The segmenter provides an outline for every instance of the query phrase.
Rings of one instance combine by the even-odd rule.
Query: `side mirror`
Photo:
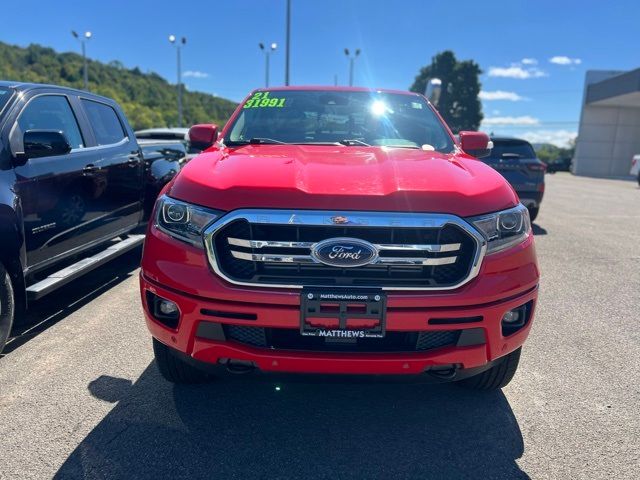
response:
[[[29,130],[24,133],[23,140],[24,152],[17,155],[25,159],[54,156],[68,154],[71,150],[71,146],[63,132],[55,130]]]
[[[218,131],[217,125],[211,124],[200,124],[194,125],[189,129],[188,135],[191,147],[202,150],[204,150],[212,146],[217,141]]]
[[[481,158],[489,156],[493,147],[493,143],[487,134],[480,132],[466,131],[459,132],[460,143],[463,151],[468,154],[477,158]]]

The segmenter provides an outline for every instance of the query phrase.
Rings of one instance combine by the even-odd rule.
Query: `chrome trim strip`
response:
[[[410,251],[434,253],[458,251],[461,247],[461,243],[454,243],[452,244],[431,244],[433,245],[425,244],[375,244],[373,245],[381,251],[392,251],[396,250],[403,251]]]
[[[235,251],[231,251],[232,256],[238,259],[259,262],[284,263],[316,263],[312,257],[308,255],[288,255],[266,254],[255,254]]]
[[[255,240],[250,241],[245,239],[239,239],[228,237],[228,242],[230,245],[248,248],[254,248],[258,249],[263,248],[312,248],[314,244],[313,242],[271,241]]]
[[[395,265],[411,265],[434,266],[448,265],[456,262],[457,256],[452,257],[432,258],[420,258],[398,257],[379,257],[375,263]]]
[[[311,249],[315,246],[314,242],[278,241],[250,240],[233,238],[229,237],[227,240],[230,245],[256,249],[267,248],[307,248]],[[461,246],[460,242],[451,244],[383,244],[372,244],[380,251],[394,250],[411,251],[421,251],[433,253],[457,251]]]
[[[216,232],[231,222],[242,218],[250,223],[263,224],[300,225],[316,225],[333,226],[337,228],[348,226],[381,227],[412,228],[440,228],[447,224],[453,224],[467,232],[476,241],[476,249],[469,273],[462,281],[457,284],[446,287],[381,287],[387,291],[443,291],[456,289],[469,282],[478,275],[487,249],[487,242],[483,235],[474,227],[463,219],[454,215],[444,214],[383,212],[352,212],[304,210],[276,210],[254,209],[239,209],[228,213],[219,218],[204,230],[203,236],[209,262],[215,273],[229,283],[236,285],[263,288],[282,288],[300,290],[304,285],[256,283],[237,281],[226,276],[218,266],[213,240]],[[331,219],[335,217],[348,217],[348,223],[337,224]],[[345,288],[326,284],[325,288]]]
[[[230,252],[234,258],[244,260],[258,262],[283,263],[308,263],[322,264],[310,255],[289,255],[267,254],[257,254],[241,252],[232,250]],[[452,257],[432,258],[387,257],[379,257],[368,265],[382,264],[389,265],[412,265],[433,266],[446,265],[455,263],[457,256]]]

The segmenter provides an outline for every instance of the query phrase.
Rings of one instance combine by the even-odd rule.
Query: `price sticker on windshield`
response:
[[[244,109],[251,108],[281,108],[285,106],[285,102],[286,98],[282,98],[270,97],[271,92],[267,91],[265,92],[257,92],[245,103],[243,107]]]

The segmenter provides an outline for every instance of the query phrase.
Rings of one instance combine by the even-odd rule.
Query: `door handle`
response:
[[[83,174],[88,174],[93,173],[101,169],[98,167],[92,164],[87,164],[82,170]]]

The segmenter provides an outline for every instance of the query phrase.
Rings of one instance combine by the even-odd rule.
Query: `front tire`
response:
[[[531,222],[533,222],[536,218],[538,215],[539,211],[539,207],[530,207],[528,209]]]
[[[161,374],[166,380],[172,383],[183,384],[203,383],[211,378],[207,373],[202,371],[187,363],[170,350],[173,350],[157,340],[153,337],[153,349],[156,363]]]
[[[12,283],[8,273],[2,264],[0,264],[0,353],[6,344],[13,324],[15,312],[15,301]]]
[[[500,362],[489,369],[479,374],[458,382],[464,387],[475,390],[489,391],[503,388],[511,381],[517,370],[521,353],[521,347],[502,358]]]

